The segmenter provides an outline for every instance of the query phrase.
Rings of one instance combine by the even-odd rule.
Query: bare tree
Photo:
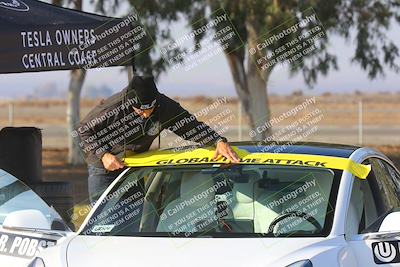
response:
[[[75,165],[83,163],[83,158],[78,144],[72,134],[72,133],[76,128],[80,121],[80,97],[82,88],[86,75],[86,69],[77,69],[75,70],[71,70],[70,75],[70,81],[68,90],[67,107],[66,116],[67,114],[67,122],[68,144],[68,163]],[[82,0],[67,0],[66,3],[73,3],[75,9],[82,10]],[[52,4],[62,6],[64,0],[52,0]]]
[[[67,120],[68,142],[68,163],[75,165],[83,163],[83,159],[80,148],[75,139],[72,135],[72,133],[76,128],[80,121],[80,99],[81,91],[84,81],[86,74],[86,69],[77,69],[75,70],[71,70],[69,87],[68,91],[67,112]]]

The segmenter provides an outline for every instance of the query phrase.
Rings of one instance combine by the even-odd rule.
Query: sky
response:
[[[290,78],[287,69],[273,70],[268,85],[268,92],[278,94],[289,94],[295,90],[302,90],[307,94],[321,94],[325,92],[340,93],[352,92],[358,90],[372,92],[387,91],[396,92],[400,91],[400,76],[394,72],[386,70],[386,77],[380,77],[372,81],[368,79],[367,74],[357,65],[350,62],[355,49],[354,40],[346,41],[336,36],[329,36],[330,43],[329,50],[337,55],[339,70],[330,72],[328,76],[319,78],[316,85],[311,89],[307,87],[300,73]],[[192,96],[196,95],[217,96],[236,96],[231,74],[224,55],[220,54],[216,56],[192,70],[187,72],[171,69],[161,75],[157,85],[160,91],[171,96]],[[51,72],[12,74],[0,74],[0,98],[19,98],[31,93],[36,89],[53,83],[58,89],[67,90],[69,81],[69,71],[55,71]],[[88,71],[85,82],[84,87],[105,85],[116,91],[120,90],[128,83],[127,74],[120,66],[100,69],[92,69]],[[400,47],[400,25],[393,25],[388,34],[395,43]],[[176,32],[186,31],[184,22],[180,22],[173,27]],[[85,1],[84,11],[93,12],[93,8],[88,5],[89,1]]]

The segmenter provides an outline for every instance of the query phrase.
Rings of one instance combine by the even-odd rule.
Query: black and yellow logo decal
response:
[[[326,167],[327,162],[323,162],[310,160],[292,159],[273,159],[269,158],[265,159],[261,158],[251,158],[242,158],[240,161],[241,164],[261,164],[284,165],[290,165],[305,166],[322,167]],[[203,158],[195,157],[191,158],[167,159],[160,160],[155,163],[158,165],[174,165],[178,164],[213,163],[222,163],[228,160],[225,157],[221,160],[216,161],[211,158],[207,157],[201,157]]]
[[[329,156],[297,154],[281,153],[252,153],[233,147],[241,159],[240,164],[258,164],[275,165],[296,166],[315,167],[333,169],[337,169],[351,172],[354,176],[364,179],[367,177],[371,169],[370,165],[365,165],[357,163],[347,158],[333,157]],[[129,167],[140,167],[151,166],[172,165],[195,164],[225,164],[230,162],[227,159],[222,157],[217,160],[213,159],[214,152],[215,148],[201,148],[182,152],[176,152],[167,150],[154,152],[152,151],[138,154],[128,155],[124,160],[125,165]]]

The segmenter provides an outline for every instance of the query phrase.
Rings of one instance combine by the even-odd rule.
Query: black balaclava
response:
[[[141,76],[135,76],[129,84],[127,92],[127,97],[131,99],[137,99],[137,103],[133,104],[134,107],[142,110],[149,109],[155,107],[159,93],[154,81],[154,77],[150,76],[145,77]]]

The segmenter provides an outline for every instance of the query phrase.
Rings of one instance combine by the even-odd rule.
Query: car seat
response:
[[[265,188],[256,199],[256,214],[257,220],[255,223],[256,227],[256,231],[263,233],[268,231],[270,223],[281,213],[285,213],[289,211],[304,211],[303,208],[306,207],[306,213],[309,213],[316,209],[317,213],[314,216],[322,227],[324,224],[326,211],[332,183],[332,180],[325,176],[329,173],[325,171],[313,171],[306,175],[304,170],[276,168],[266,171],[263,175],[263,179],[259,181],[258,186]],[[314,178],[316,182],[315,186],[311,186],[306,190],[299,194],[294,198],[288,200],[282,201],[283,197],[287,195],[308,182],[309,184]],[[292,224],[293,230],[314,231],[315,227],[305,220],[301,220],[300,223]],[[320,197],[323,197],[323,201],[311,208],[306,206]],[[288,223],[294,222],[298,217],[289,220]],[[320,195],[311,200],[312,196]],[[299,179],[292,179],[297,176]],[[323,214],[323,216],[318,215]]]
[[[250,220],[254,220],[254,211],[253,207],[254,203],[254,183],[261,178],[260,177],[259,173],[255,171],[242,172],[244,176],[245,174],[248,178],[246,182],[242,183],[237,182],[233,183],[232,189],[232,193],[231,197],[228,202],[229,203],[229,207],[232,212],[232,217],[236,220],[245,219]]]
[[[187,172],[182,175],[180,190],[180,197],[167,205],[160,216],[160,219],[157,228],[157,232],[165,232],[178,233],[206,231],[216,225],[215,215],[216,213],[216,205],[214,200],[215,194],[213,189],[214,183],[213,178],[209,175],[205,175],[198,171],[199,172]]]

